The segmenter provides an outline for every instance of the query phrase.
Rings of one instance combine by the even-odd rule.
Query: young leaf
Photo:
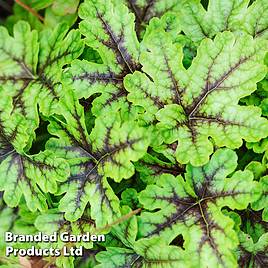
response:
[[[194,165],[201,165],[207,162],[209,157],[213,150],[213,144],[207,137],[212,137],[217,146],[226,146],[230,148],[237,148],[241,146],[243,138],[247,141],[259,140],[268,134],[268,124],[266,120],[260,117],[261,111],[255,107],[243,107],[238,105],[239,99],[252,93],[256,88],[256,83],[265,76],[267,69],[263,62],[267,42],[263,40],[252,40],[252,36],[244,35],[236,38],[232,33],[226,32],[218,34],[214,41],[206,38],[198,48],[197,54],[188,71],[182,66],[182,48],[178,45],[173,44],[172,39],[168,34],[160,30],[149,35],[145,41],[143,51],[139,59],[143,65],[142,71],[146,73],[138,72],[127,76],[124,81],[125,87],[130,92],[127,99],[135,105],[145,107],[144,120],[151,122],[156,119],[160,121],[157,125],[158,130],[162,131],[164,143],[173,144],[179,143],[175,154],[178,161],[184,164],[190,162]]]
[[[132,248],[136,240],[138,229],[137,221],[137,217],[133,214],[131,217],[125,220],[119,224],[114,226],[112,229],[112,234],[114,234],[126,247],[131,248]],[[122,206],[121,211],[122,215],[127,215],[132,212],[131,208],[127,206]]]
[[[39,36],[35,30],[31,31],[29,24],[20,20],[14,27],[14,37],[9,36],[7,30],[3,27],[0,28],[0,85],[4,88],[0,91],[2,95],[12,96],[12,105],[13,109],[12,114],[22,114],[28,119],[27,123],[33,128],[38,124],[37,104],[39,104],[41,112],[46,115],[52,114],[62,93],[62,88],[59,84],[63,66],[69,63],[83,52],[83,43],[80,39],[80,33],[76,30],[72,30],[69,34],[67,25],[60,25],[56,27],[54,31],[48,30],[42,31]]]
[[[70,14],[75,14],[77,10],[79,4],[79,0],[69,0],[65,1],[61,0],[52,1],[55,3],[52,3],[52,9],[54,13],[60,16],[64,16]]]
[[[47,29],[48,28],[52,28],[52,30],[56,26],[61,23],[65,23],[69,26],[71,27],[76,21],[78,17],[77,11],[78,3],[79,5],[79,0],[69,0],[65,1],[61,0],[54,0],[52,5],[49,7],[45,9],[44,23]]]
[[[59,110],[67,122],[57,119],[51,122],[49,129],[52,134],[59,137],[59,139],[51,139],[47,146],[58,155],[66,159],[71,167],[71,176],[62,186],[61,193],[66,192],[66,194],[60,201],[59,209],[65,212],[65,216],[67,220],[74,221],[80,218],[89,201],[91,205],[91,216],[96,222],[97,227],[103,227],[107,222],[111,223],[119,214],[119,202],[107,180],[108,176],[118,182],[124,178],[128,178],[132,176],[134,172],[134,165],[131,163],[140,159],[146,152],[149,142],[144,129],[138,127],[132,122],[121,123],[116,114],[111,114],[110,119],[100,117],[96,119],[94,128],[89,135],[85,126],[85,121],[83,108],[72,94],[67,94]]]
[[[169,243],[181,233],[185,241],[184,246],[187,252],[191,255],[192,261],[197,267],[236,267],[236,259],[232,252],[238,244],[238,239],[236,233],[233,229],[233,221],[221,212],[222,207],[228,207],[232,209],[245,209],[249,203],[257,199],[261,191],[257,183],[253,181],[253,176],[250,171],[238,171],[233,174],[231,178],[226,177],[234,171],[237,165],[237,157],[235,153],[228,149],[221,149],[216,151],[207,165],[200,167],[187,166],[187,171],[185,175],[185,181],[181,176],[175,177],[169,174],[163,175],[156,185],[149,185],[145,190],[140,193],[140,202],[144,205],[144,209],[153,210],[157,212],[143,212],[140,217],[140,235],[143,237],[154,237],[158,236],[164,241]]]

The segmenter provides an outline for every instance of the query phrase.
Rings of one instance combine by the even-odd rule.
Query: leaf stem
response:
[[[110,224],[108,224],[103,227],[95,229],[94,231],[98,233],[105,230],[110,228],[127,220],[133,216],[141,212],[141,210],[143,209],[139,208],[135,210],[134,210],[118,219],[112,223]]]
[[[44,21],[44,17],[43,17],[39,14],[35,10],[24,3],[20,0],[15,0],[15,2],[26,10],[30,12],[30,13],[36,17],[41,21],[43,22]]]

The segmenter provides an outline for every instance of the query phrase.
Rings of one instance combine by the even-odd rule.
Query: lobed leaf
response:
[[[64,217],[64,213],[58,211],[58,209],[51,209],[44,213],[43,213],[37,217],[34,224],[37,229],[45,234],[53,234],[51,233],[56,232],[59,234],[66,232],[70,235],[76,235],[76,236],[84,234],[87,232],[91,233],[95,226],[94,221],[86,218],[82,218],[77,221],[73,223],[67,221]],[[76,247],[81,245],[87,249],[92,248],[94,243],[90,242],[85,242],[81,241],[75,243]],[[59,248],[63,247],[65,243],[59,240],[57,245]],[[52,246],[55,247],[55,243],[52,243]]]
[[[60,83],[62,68],[64,66],[80,55],[83,49],[83,43],[80,39],[79,31],[73,30],[68,33],[68,27],[64,24],[57,26],[54,31],[48,30],[43,30],[39,36],[36,30],[31,31],[29,24],[20,20],[14,27],[14,37],[9,36],[7,30],[3,27],[0,28],[0,75],[1,95],[12,96],[12,114],[21,114],[27,118],[26,124],[32,129],[38,125],[37,103],[40,107],[40,111],[46,116],[54,112],[63,90]]]
[[[183,1],[171,0],[148,0],[150,1],[144,0],[124,0],[124,1],[129,8],[130,11],[135,14],[136,31],[139,36],[143,33],[142,32],[146,26],[151,20],[154,17],[161,17],[166,14],[168,13],[166,12],[172,11],[179,10]]]
[[[184,180],[181,176],[175,177],[169,174],[162,175],[161,179],[154,185],[149,185],[145,190],[141,192],[139,200],[143,204],[145,209],[153,211],[151,212],[142,212],[139,221],[140,235],[143,237],[155,237],[157,236],[167,243],[171,243],[178,235],[182,234],[185,241],[184,247],[191,256],[192,263],[197,267],[237,267],[236,260],[232,250],[236,248],[238,244],[238,239],[236,233],[233,229],[234,224],[232,220],[221,212],[222,207],[228,207],[232,209],[245,209],[249,203],[255,200],[259,197],[261,191],[257,183],[253,181],[253,175],[248,171],[237,171],[229,178],[227,176],[235,171],[237,158],[234,152],[228,149],[219,149],[215,153],[207,165],[200,167],[195,167],[188,165]]]
[[[259,210],[264,209],[263,212],[263,220],[268,222],[268,176],[265,176],[260,179],[260,184],[262,188],[262,193],[261,197],[257,201],[252,204],[252,207],[253,209],[258,211]]]
[[[251,237],[246,234],[242,232],[240,232],[239,236],[241,245],[238,253],[239,257],[239,263],[240,267],[253,267],[260,268],[265,267],[268,263],[268,239],[268,233],[263,234],[256,243],[254,243]]]
[[[236,30],[242,30],[246,32],[256,38],[262,38],[267,40],[268,36],[268,5],[267,1],[263,0],[256,0],[250,5],[246,11],[243,15],[244,15],[234,28]]]
[[[71,68],[65,75],[64,82],[74,88],[79,99],[82,98],[96,97],[93,102],[93,114],[97,116],[107,114],[121,110],[121,115],[130,118],[136,116],[139,111],[139,107],[131,107],[129,102],[126,99],[127,92],[124,87],[123,82],[125,76],[141,68],[139,60],[140,52],[140,46],[135,29],[135,17],[124,4],[125,1],[114,1],[95,0],[93,1],[86,1],[80,6],[79,15],[82,20],[80,24],[80,31],[86,38],[86,44],[98,52],[101,58],[102,63],[89,62],[85,60],[80,61],[78,60],[74,61]],[[139,12],[144,12],[144,20],[152,16],[161,14],[166,10],[171,9],[177,5],[176,1],[165,1],[161,0],[152,2],[141,1],[137,2],[130,1],[126,1],[131,11],[135,10],[137,27],[141,27],[138,20]],[[168,19],[162,22],[169,26]],[[95,97],[98,93],[100,96]],[[152,28],[157,26],[150,26]]]
[[[200,0],[188,0],[186,1],[182,1],[179,9],[174,10],[176,15],[180,19],[173,22],[175,27],[181,28],[183,32],[195,42],[199,42],[205,38],[213,38],[217,33],[225,31],[231,31],[236,33],[245,32],[257,38],[259,37],[267,39],[267,29],[268,25],[267,14],[267,1],[263,0],[257,0],[252,3],[248,0],[209,0],[207,9],[204,8]]]
[[[19,115],[10,116],[8,106],[3,106],[8,108],[4,111],[0,111],[0,188],[4,193],[3,197],[5,202],[12,207],[16,207],[19,203],[22,196],[23,195],[30,210],[35,211],[36,209],[43,210],[47,208],[46,199],[44,193],[49,192],[54,194],[57,190],[57,181],[64,181],[68,176],[69,172],[69,168],[65,160],[56,158],[51,152],[45,151],[35,155],[28,155],[25,151],[27,147],[29,140],[27,124],[25,118]]]
[[[268,44],[262,40],[254,40],[246,34],[236,38],[232,33],[226,32],[218,34],[214,40],[204,39],[198,49],[197,54],[188,71],[182,66],[182,46],[174,44],[171,37],[161,30],[147,36],[140,59],[143,65],[142,72],[136,72],[126,77],[124,83],[126,88],[129,92],[128,98],[134,105],[143,107],[145,111],[143,117],[146,122],[154,122],[156,118],[159,122],[156,126],[163,136],[163,141],[168,144],[178,144],[175,155],[178,161],[183,164],[190,162],[199,166],[207,162],[209,157],[213,150],[213,143],[207,138],[212,137],[217,146],[226,146],[230,148],[237,148],[241,146],[243,138],[247,141],[257,141],[266,136],[268,129],[267,121],[260,117],[261,111],[255,107],[243,107],[238,105],[239,99],[251,94],[256,88],[256,83],[264,77],[267,70],[263,62],[265,54],[263,48]]]
[[[142,157],[145,153],[149,144],[149,141],[144,129],[138,127],[132,122],[127,122],[121,123],[119,118],[114,114],[110,116],[109,120],[99,117],[95,122],[95,126],[89,135],[85,125],[84,113],[82,107],[72,94],[68,94],[62,103],[60,111],[66,121],[67,122],[57,119],[51,122],[49,129],[52,134],[57,136],[61,139],[51,139],[48,145],[57,155],[66,159],[71,167],[71,176],[62,186],[61,193],[66,192],[66,194],[60,201],[59,209],[65,212],[65,216],[67,220],[74,221],[81,217],[88,202],[91,204],[91,216],[96,221],[96,226],[102,226],[111,221],[119,215],[119,200],[115,195],[107,180],[108,177],[120,182],[123,178],[127,179],[133,175],[134,171],[134,166],[131,161],[136,161]]]
[[[163,243],[160,239],[153,239],[147,240],[143,239],[136,242],[134,246],[134,250],[125,248],[117,248],[113,247],[107,248],[107,251],[100,252],[97,256],[97,260],[101,263],[95,267],[99,268],[112,267],[110,268],[129,267],[155,268],[160,267],[171,268],[175,268],[185,267],[186,264],[189,268],[190,263],[185,257],[182,250],[178,247],[174,246],[168,246]]]

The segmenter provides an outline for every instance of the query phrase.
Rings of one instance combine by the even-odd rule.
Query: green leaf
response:
[[[71,93],[66,95],[65,99],[60,106],[59,113],[64,116],[65,122],[55,117],[49,128],[50,133],[60,138],[58,139],[52,138],[46,147],[56,151],[57,155],[67,160],[71,168],[71,176],[61,187],[60,193],[67,192],[60,202],[59,209],[65,212],[65,216],[67,220],[74,221],[80,218],[88,202],[91,204],[91,216],[96,222],[97,227],[110,223],[120,215],[119,210],[119,202],[107,180],[108,176],[118,182],[125,178],[130,178],[134,173],[134,165],[131,163],[140,159],[145,153],[150,142],[146,135],[145,130],[137,126],[132,122],[126,122],[122,123],[116,114],[111,114],[109,118],[100,117],[96,119],[95,126],[89,135],[85,125],[84,111],[79,103]]]
[[[104,251],[97,254],[97,259],[101,264],[96,266],[96,268],[104,268],[108,267],[114,268],[129,267],[156,268],[160,267],[171,268],[176,268],[189,267],[190,263],[186,259],[181,248],[174,246],[168,246],[163,243],[160,239],[149,239],[151,240],[142,239],[135,243],[134,250],[125,248],[117,248],[113,247],[107,248],[107,251]]]
[[[52,4],[54,0],[23,0],[23,4],[24,3],[28,5],[34,9],[38,10],[42,10],[42,9],[46,8]]]
[[[252,208],[255,210],[259,210],[264,209],[263,212],[263,220],[264,220],[268,222],[268,176],[265,176],[260,179],[260,184],[262,188],[262,193],[261,197],[257,201],[252,204]]]
[[[56,261],[55,265],[59,267],[66,268],[75,268],[74,263],[75,258],[72,256],[69,257],[63,256],[62,255],[57,258],[56,257]]]
[[[255,244],[252,239],[249,235],[248,235],[242,232],[240,232],[239,236],[240,242],[240,246],[238,254],[239,256],[239,265],[240,267],[251,268],[249,267],[259,268],[266,267],[268,264],[268,233],[263,234],[260,238]]]
[[[160,30],[148,36],[144,42],[140,60],[143,65],[142,72],[136,72],[126,77],[124,81],[125,87],[129,91],[128,100],[135,105],[143,107],[145,111],[143,117],[146,122],[160,121],[156,126],[158,131],[162,132],[163,141],[168,144],[178,145],[175,154],[178,161],[183,164],[190,162],[199,166],[207,162],[209,157],[213,150],[213,143],[207,138],[212,137],[216,146],[226,146],[230,148],[239,148],[242,144],[242,139],[249,141],[257,141],[267,136],[268,130],[267,120],[260,118],[261,112],[259,108],[253,107],[243,107],[238,105],[239,99],[251,94],[256,88],[256,83],[265,76],[267,69],[263,62],[267,42],[263,40],[254,40],[246,34],[236,38],[232,33],[226,32],[218,34],[214,41],[206,38],[198,48],[197,54],[188,70],[182,66],[182,46],[174,44],[171,37],[164,31]]]
[[[136,169],[140,174],[140,178],[147,184],[152,184],[156,182],[161,176],[162,174],[167,173],[171,174],[175,176],[180,175],[184,170],[182,166],[178,163],[170,163],[159,159],[155,156],[148,154],[146,154],[144,158],[139,161],[135,164]]]
[[[60,235],[61,233],[66,232],[70,235],[74,235],[78,236],[86,233],[87,232],[92,233],[95,227],[94,221],[90,220],[92,219],[83,218],[73,223],[69,222],[64,218],[64,214],[56,209],[51,209],[36,218],[35,223],[35,227],[40,231],[44,233],[49,235],[56,231]],[[93,242],[86,242],[80,241],[82,242],[75,242],[75,246],[82,246],[88,249],[93,247]],[[59,240],[58,238],[57,247],[62,248],[66,243]],[[56,247],[54,242],[51,246]]]
[[[76,91],[78,98],[88,98],[94,94],[99,93],[102,95],[93,102],[93,114],[98,116],[100,114],[108,114],[112,111],[122,109],[122,115],[129,113],[129,104],[126,100],[126,91],[123,86],[123,79],[126,74],[132,73],[141,67],[138,60],[139,54],[139,43],[134,28],[134,15],[129,12],[127,7],[121,2],[108,0],[96,0],[92,1],[86,1],[80,6],[79,15],[82,20],[80,24],[80,31],[86,38],[86,44],[98,52],[102,60],[103,64],[98,64],[86,61],[75,61],[65,77],[65,83],[70,84]]]
[[[256,38],[262,38],[267,40],[268,38],[268,4],[266,0],[257,0],[252,3],[252,4],[247,10],[244,15],[240,22],[238,22],[236,27],[234,28],[236,29],[243,30]]]
[[[133,216],[128,219],[117,225],[112,228],[112,234],[113,234],[120,239],[119,240],[127,247],[131,249],[136,240],[138,229],[137,219],[136,216]],[[122,216],[123,215],[127,215],[127,214],[132,212],[131,208],[127,206],[123,206],[121,209]]]
[[[210,0],[206,11],[200,2],[200,0],[188,0],[183,2],[182,7],[176,14],[180,19],[179,27],[182,27],[183,32],[188,36],[194,41],[200,41],[207,37],[212,38],[219,32],[232,29],[237,25],[243,15],[245,14],[249,0]]]
[[[0,231],[0,254],[2,254],[2,250],[4,252],[6,245],[5,238],[4,240],[5,232],[6,232],[11,230],[15,221],[16,221],[17,216],[16,213],[16,209],[8,208],[3,200],[3,192],[0,192],[0,216],[1,220]]]
[[[69,168],[65,160],[56,158],[51,152],[45,151],[35,155],[30,155],[26,153],[29,140],[27,122],[24,117],[15,114],[10,116],[12,106],[10,104],[12,98],[3,98],[0,103],[0,191],[4,191],[4,195],[3,197],[8,206],[14,207],[18,205],[23,194],[30,210],[35,211],[36,209],[43,210],[47,208],[46,199],[43,192],[48,192],[55,193],[57,190],[57,182],[66,180],[69,174]]]
[[[18,205],[22,195],[24,195],[26,201],[29,209],[34,212],[37,209],[42,210],[46,209],[46,199],[43,192],[48,192],[55,193],[57,190],[57,181],[64,181],[68,175],[68,165],[64,160],[55,158],[49,151],[43,152],[32,156],[24,154],[19,154],[13,151],[3,160],[0,166],[0,190],[5,191],[4,196],[4,200],[9,206],[14,207]]]
[[[129,8],[130,11],[135,14],[136,20],[135,19],[136,27],[136,31],[139,36],[141,36],[143,31],[148,23],[151,22],[152,17],[161,17],[162,15],[166,16],[167,12],[172,11],[179,10],[183,1],[179,0],[156,0],[152,1],[142,0],[135,1],[137,0],[124,0],[124,1]]]
[[[14,37],[9,36],[7,30],[3,27],[0,28],[0,85],[2,86],[1,95],[12,96],[12,114],[21,114],[26,117],[31,128],[35,127],[38,123],[37,104],[40,106],[40,110],[44,115],[48,115],[54,112],[57,106],[58,101],[63,91],[60,81],[62,72],[62,67],[70,62],[81,54],[83,50],[83,43],[77,30],[73,30],[68,33],[68,27],[64,24],[57,26],[53,31],[49,30],[44,30],[39,35],[35,30],[31,31],[29,24],[21,21],[14,26]]]
[[[132,188],[128,188],[122,192],[121,197],[121,205],[125,205],[131,207],[132,209],[136,209],[136,208],[140,207],[140,205],[138,199],[138,194],[136,189]]]
[[[266,171],[266,167],[265,163],[261,163],[256,161],[253,161],[249,163],[245,168],[245,169],[249,170],[254,174],[254,178],[255,180],[259,180],[262,176],[264,176]]]
[[[200,167],[187,166],[187,171],[185,175],[185,181],[182,176],[175,177],[169,174],[162,175],[161,179],[154,185],[149,185],[145,190],[140,193],[140,201],[144,206],[144,208],[155,212],[142,212],[139,221],[140,237],[158,237],[170,244],[181,233],[185,241],[184,246],[185,250],[190,254],[192,262],[197,267],[236,267],[236,259],[232,252],[238,244],[238,239],[236,233],[233,229],[234,224],[232,220],[221,212],[222,207],[227,207],[241,210],[246,208],[249,203],[257,199],[261,192],[257,182],[253,182],[253,174],[249,171],[237,171],[230,177],[226,177],[236,169],[237,163],[237,157],[235,153],[228,149],[221,149],[216,151],[207,165]]]
[[[112,268],[129,267],[134,267],[136,261],[139,257],[133,250],[124,248],[116,248],[118,247],[112,248],[112,247],[107,249],[107,251],[104,251],[97,254],[97,261],[101,263],[102,264],[97,265],[96,268],[103,268],[108,267]]]
[[[173,10],[178,19],[172,22],[172,28],[181,28],[183,32],[194,41],[198,42],[207,37],[212,38],[219,32],[230,31],[237,33],[245,32],[257,38],[259,37],[267,39],[267,33],[268,25],[267,12],[268,8],[266,0],[257,0],[250,4],[251,1],[247,0],[210,0],[207,9],[204,8],[200,0],[186,0],[181,2],[179,8]]]
[[[56,1],[52,1],[51,6],[47,8],[46,8],[45,12],[44,23],[46,27],[53,28],[57,25],[64,22],[65,23],[69,25],[70,27],[74,24],[78,17],[77,11],[79,3],[79,0],[72,0],[74,1],[68,0],[54,0]]]
[[[247,143],[247,147],[248,149],[252,149],[255,153],[260,154],[265,152],[266,150],[267,152],[268,146],[268,140],[267,138],[263,138],[265,139],[262,139],[258,142],[251,143]]]
[[[61,13],[68,12],[68,6],[66,11],[65,8],[61,8],[61,6],[57,7],[54,12],[53,6],[50,7],[45,10],[45,12],[44,23],[46,28],[49,28],[54,29],[58,25],[62,23],[65,23],[70,27],[75,23],[78,17],[77,13],[61,15],[63,14]],[[71,11],[73,7],[70,7],[70,11]]]
[[[143,239],[139,240],[134,246],[134,250],[143,258],[140,260],[138,260],[144,268],[148,268],[150,267],[155,268],[159,267],[172,268],[176,268],[191,267],[192,263],[187,254],[180,247],[172,246],[168,246],[159,238],[148,239]],[[139,267],[141,266],[136,266]]]

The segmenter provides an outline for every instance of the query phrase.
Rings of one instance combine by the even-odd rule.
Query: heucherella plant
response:
[[[66,195],[60,200],[59,209],[65,212],[65,218],[73,222],[81,217],[88,202],[91,202],[91,212],[92,218],[96,219],[97,226],[101,226],[114,219],[114,216],[118,216],[119,210],[119,201],[109,184],[106,178],[113,178],[117,183],[132,176],[135,170],[132,161],[137,161],[144,155],[151,140],[147,136],[144,129],[131,122],[121,122],[116,114],[105,117],[100,117],[95,120],[95,125],[89,134],[86,127],[83,108],[73,94],[67,94],[62,101],[59,111],[63,118],[58,117],[54,117],[49,126],[49,130],[54,136],[58,136],[59,139],[52,138],[48,142],[47,147],[51,150],[55,150],[55,155],[67,160],[71,169],[71,175],[68,180],[61,185],[59,193],[66,192]]]
[[[23,267],[98,268],[254,268],[268,267],[268,119],[268,82],[267,78],[268,40],[268,2],[264,0],[85,0],[78,1],[59,0],[18,0],[13,1],[0,1],[0,245],[0,268]],[[58,241],[10,242],[4,240],[5,232],[26,235],[56,235]],[[63,233],[67,236],[100,235],[106,239],[97,241],[64,241],[60,238]],[[25,256],[6,256],[6,245],[19,249],[35,249],[35,254]],[[64,255],[65,250],[76,249],[83,248],[82,256]],[[58,255],[42,254],[48,248],[58,251]]]
[[[143,67],[141,72],[137,71],[132,75],[128,75],[124,82],[127,89],[130,93],[127,98],[135,105],[143,107],[145,120],[151,122],[159,121],[157,128],[162,133],[165,143],[178,145],[175,154],[178,161],[183,164],[190,162],[195,165],[201,165],[207,162],[210,154],[213,150],[213,144],[207,137],[212,137],[217,146],[227,146],[231,148],[236,148],[241,146],[243,138],[248,141],[258,140],[267,134],[268,129],[267,121],[260,117],[261,110],[255,107],[243,107],[238,104],[239,99],[252,93],[256,88],[256,83],[264,78],[267,69],[263,62],[266,50],[259,49],[267,46],[266,40],[258,41],[247,35],[236,38],[233,34],[226,32],[218,34],[213,41],[209,39],[204,40],[198,48],[196,56],[189,69],[185,70],[182,61],[183,54],[181,47],[173,43],[168,34],[160,30],[149,35],[144,41],[144,49],[140,56]],[[244,47],[248,48],[242,51]],[[224,60],[228,56],[228,60]]]
[[[6,29],[2,27],[0,29],[0,49],[1,53],[0,60],[0,84],[2,87],[1,93],[12,97],[12,114],[19,114],[24,116],[32,129],[38,125],[38,121],[37,104],[38,104],[41,112],[46,115],[52,114],[57,105],[62,89],[60,84],[61,72],[62,67],[67,64],[80,55],[83,50],[83,43],[77,30],[72,31],[67,34],[68,30],[68,26],[64,24],[57,26],[55,30],[46,29],[39,34],[36,30],[31,30],[29,23],[20,21],[16,24],[13,31],[15,37],[11,37]]]
[[[260,37],[267,39],[267,31],[268,21],[267,17],[268,11],[267,1],[263,0],[257,0],[253,1],[247,0],[211,0],[207,1],[193,0],[180,0],[179,4],[175,5],[169,10],[178,16],[178,20],[173,20],[172,23],[178,24],[179,28],[190,38],[195,42],[199,42],[206,37],[213,38],[218,32],[227,31],[231,31],[237,33],[245,32],[256,38]],[[205,1],[206,6],[203,5]]]
[[[0,174],[0,191],[4,191],[3,198],[6,203],[11,207],[16,207],[19,203],[22,196],[23,195],[30,211],[34,211],[38,209],[43,210],[47,209],[47,205],[45,193],[55,193],[58,187],[57,182],[66,180],[69,173],[69,167],[66,161],[63,159],[56,158],[52,152],[44,151],[34,155],[28,154],[29,138],[26,119],[19,114],[12,114],[12,98],[7,96],[5,102],[1,100],[0,121]]]
[[[185,240],[185,244],[192,253],[192,257],[197,267],[217,267],[217,265],[233,267],[236,263],[232,251],[238,243],[236,235],[232,228],[233,222],[221,213],[221,208],[226,206],[232,209],[245,209],[249,203],[257,200],[261,192],[256,182],[253,182],[253,175],[248,171],[237,171],[229,178],[225,178],[235,170],[236,166],[236,156],[234,152],[227,149],[216,151],[208,164],[202,167],[195,167],[188,165],[186,169],[185,180],[181,176],[175,177],[169,174],[164,174],[155,185],[149,185],[145,190],[140,193],[140,202],[149,210],[161,209],[156,212],[143,212],[140,218],[140,231],[142,236],[149,237],[158,236],[168,243],[172,242],[179,234],[182,234]]]

